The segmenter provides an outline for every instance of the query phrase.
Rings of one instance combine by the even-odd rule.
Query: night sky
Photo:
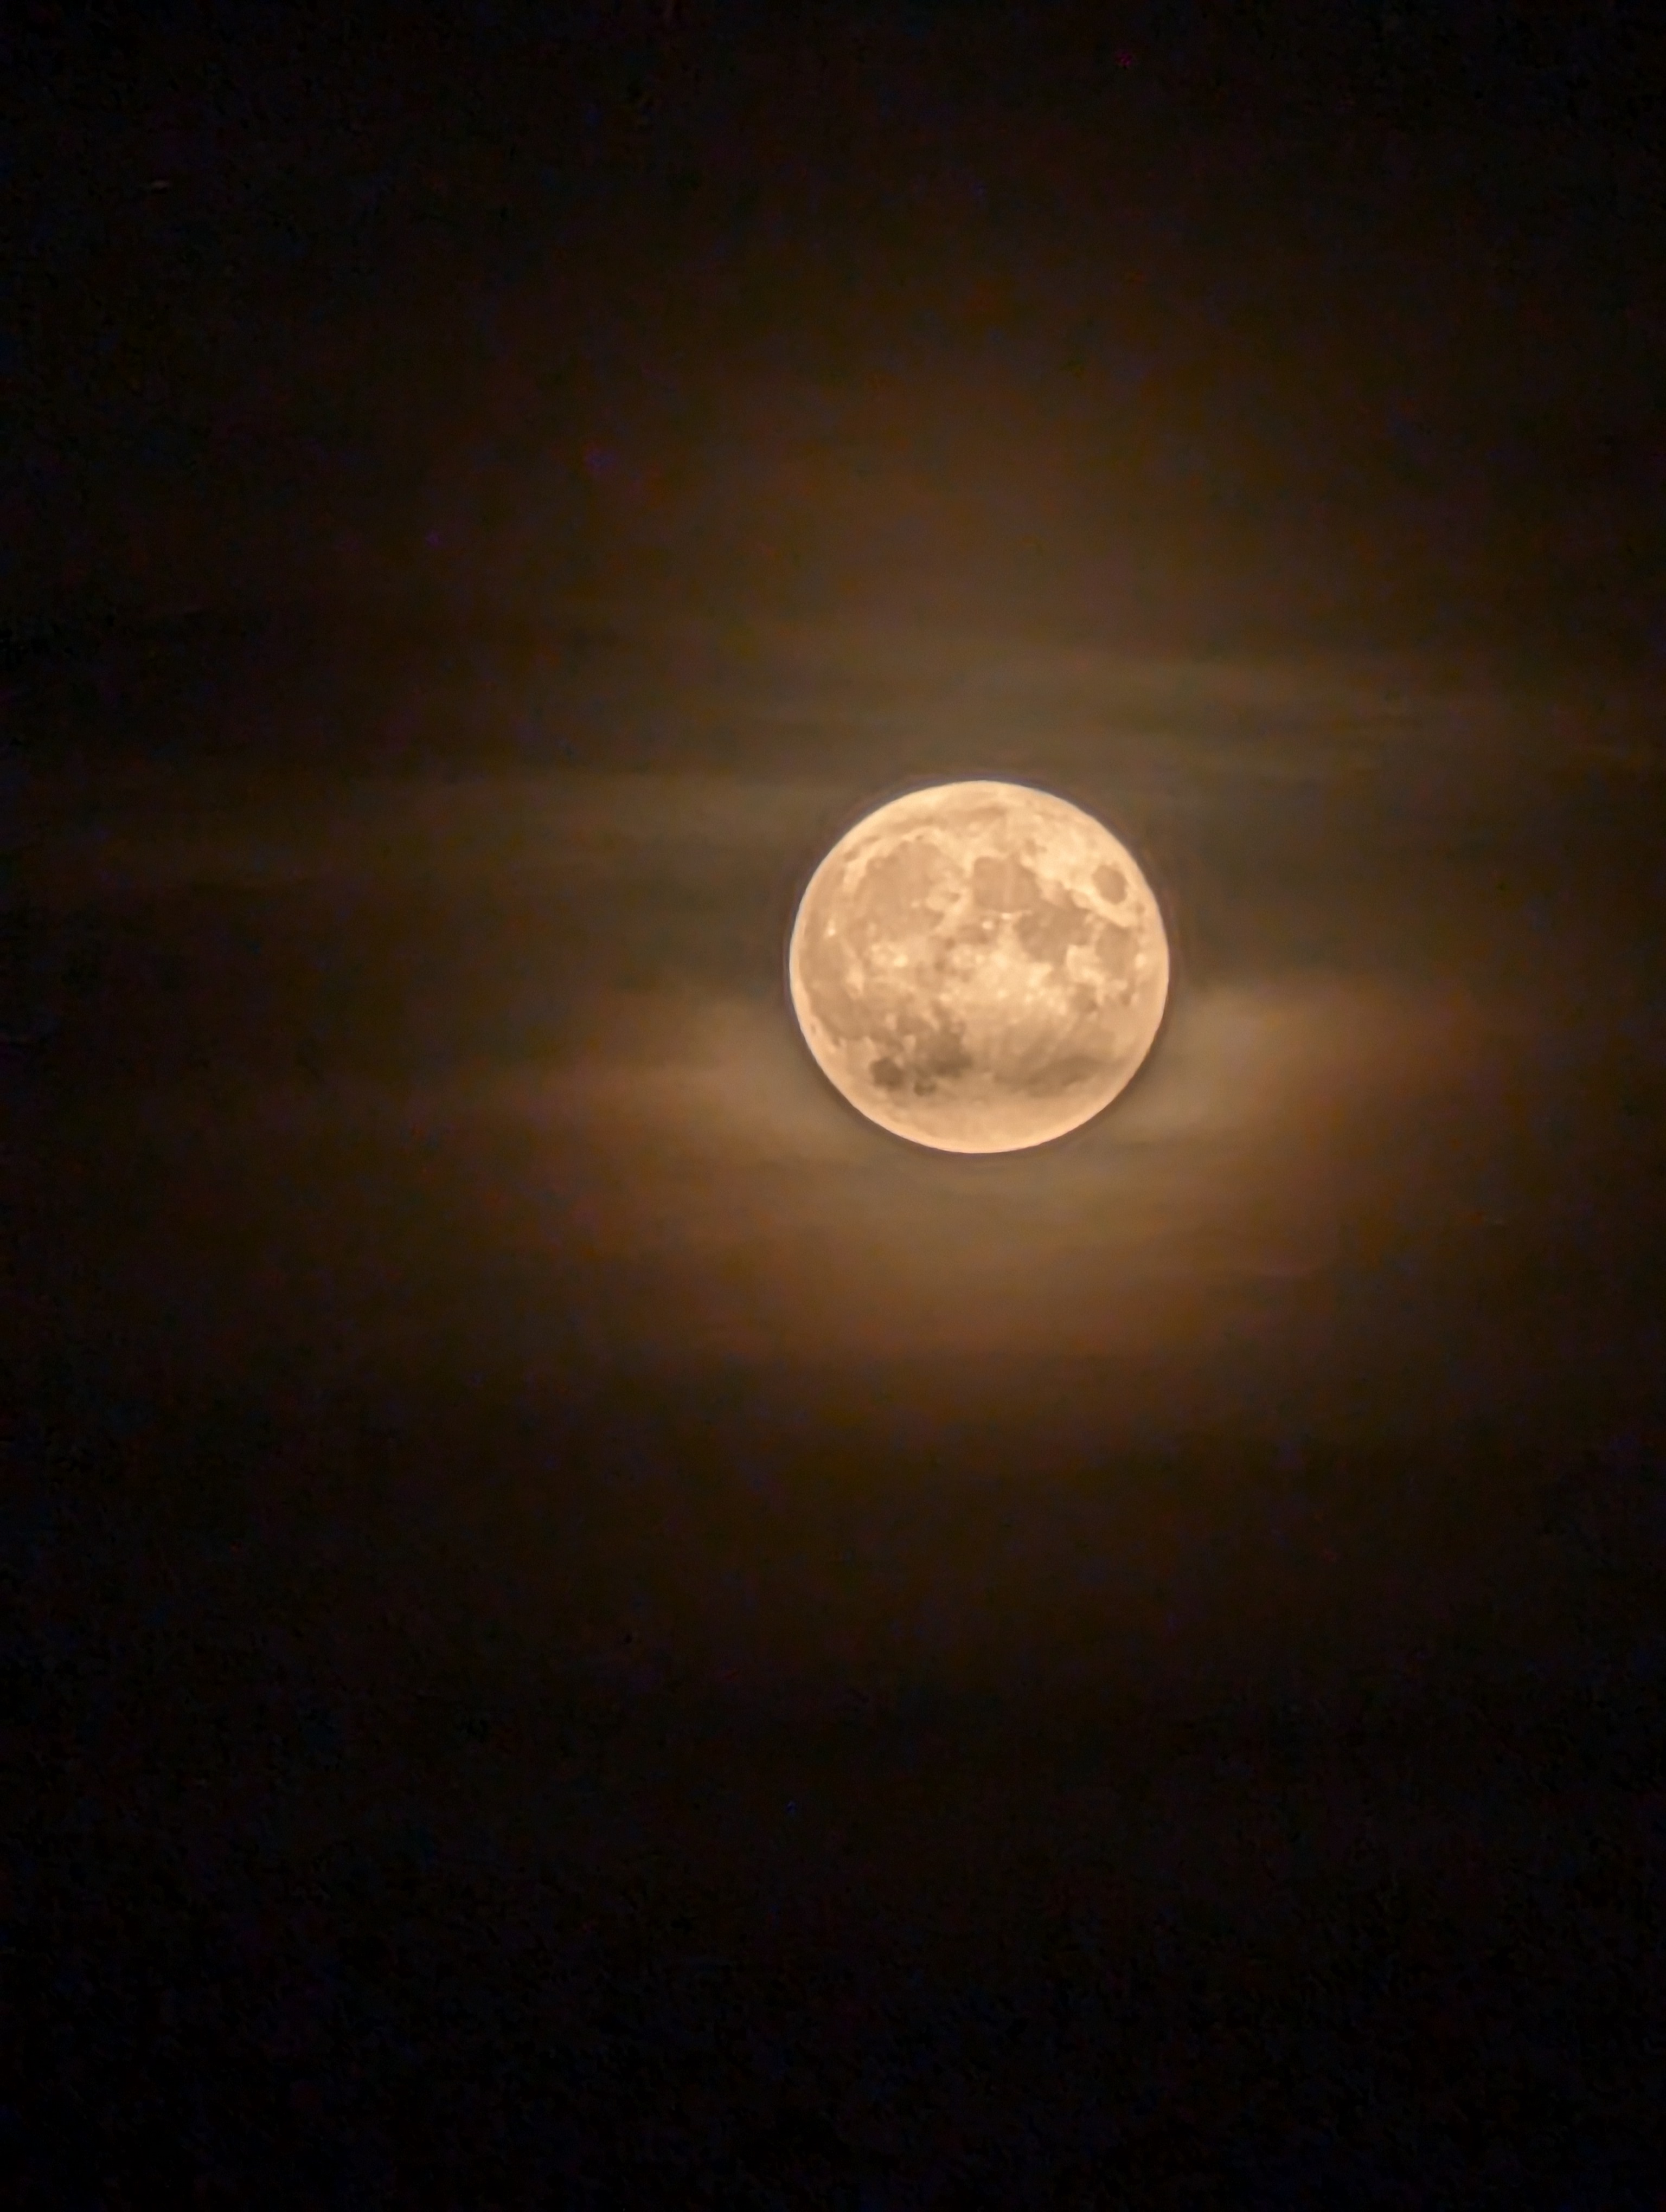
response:
[[[25,2205],[939,2207],[1658,2203],[1666,1742],[1666,76],[1644,11],[1462,6],[738,6],[359,12],[193,9],[20,19],[0,37],[0,745],[3,745],[4,1896],[13,2018],[0,2145]],[[786,1002],[784,941],[809,872],[861,812],[920,781],[990,775],[1041,783],[1097,813],[1134,848],[1165,908],[1176,980],[1151,1060],[1103,1118],[1033,1152],[957,1158],[884,1135],[820,1077]]]

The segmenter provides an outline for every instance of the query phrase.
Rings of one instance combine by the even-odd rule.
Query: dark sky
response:
[[[969,8],[591,10],[465,9],[405,20],[185,10],[63,39],[15,37],[7,206],[5,605],[25,618],[88,602],[164,610],[277,592],[430,591],[544,613],[551,591],[589,587],[824,610],[847,596],[1183,633],[1326,628],[1354,641],[1659,642],[1654,518],[1663,487],[1659,128],[1645,27],[1616,9],[1559,29],[1499,9],[1035,9]]]
[[[1642,2203],[1658,1945],[1649,1855],[1661,1735],[1666,1037],[1662,959],[1666,334],[1660,117],[1642,16],[1595,9],[1566,27],[1504,8],[732,9],[689,5],[380,19],[187,10],[6,34],[0,688],[12,853],[4,908],[10,1682],[21,1759],[12,1890],[32,2065],[20,2136],[38,2202],[111,2203],[164,2178],[176,2201],[464,2202],[489,2152],[505,2202],[648,2203],[653,2158],[678,2203],[1159,2203],[1194,2152],[1241,2203],[1467,2201],[1559,2176],[1565,2202]],[[918,780],[987,773],[1033,779],[1097,811],[1132,843],[1165,904],[1177,975],[1158,1048],[1124,1099],[1072,1140],[989,1161],[919,1152],[854,1117],[815,1072],[783,1000],[783,940],[809,870],[857,813]]]

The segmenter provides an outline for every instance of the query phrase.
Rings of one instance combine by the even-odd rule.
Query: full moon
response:
[[[1063,1135],[1098,1115],[1125,1087],[1148,1054],[1160,1024],[1170,980],[1168,943],[1156,896],[1132,855],[1100,821],[1040,788],[1000,781],[966,781],[921,788],[882,805],[848,830],[818,866],[801,898],[790,939],[787,974],[793,1008],[813,1057],[842,1096],[882,1127],[924,1146],[964,1154],[1030,1148]]]

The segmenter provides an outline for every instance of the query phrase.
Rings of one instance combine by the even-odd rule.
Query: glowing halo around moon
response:
[[[1130,852],[1094,817],[1043,789],[1003,781],[963,781],[918,789],[877,808],[840,838],[812,875],[795,916],[787,962],[793,1006],[812,1056],[839,1092],[879,1126],[923,1146],[959,1153],[992,1153],[1031,1147],[1066,1134],[1097,1115],[1126,1086],[1151,1050],[1162,1019],[1170,976],[1168,943],[1158,901]]]

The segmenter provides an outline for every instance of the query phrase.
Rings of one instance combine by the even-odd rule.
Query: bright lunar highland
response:
[[[836,1087],[875,1123],[922,1145],[965,1154],[1036,1146],[1080,1127],[1118,1096],[1148,1054],[1161,1022],[1170,972],[1167,941],[1157,899],[1128,850],[1096,818],[1052,794],[1019,784],[981,781],[926,787],[886,804],[855,824],[824,857],[803,894],[792,933],[787,965],[793,1005],[812,1054]]]

